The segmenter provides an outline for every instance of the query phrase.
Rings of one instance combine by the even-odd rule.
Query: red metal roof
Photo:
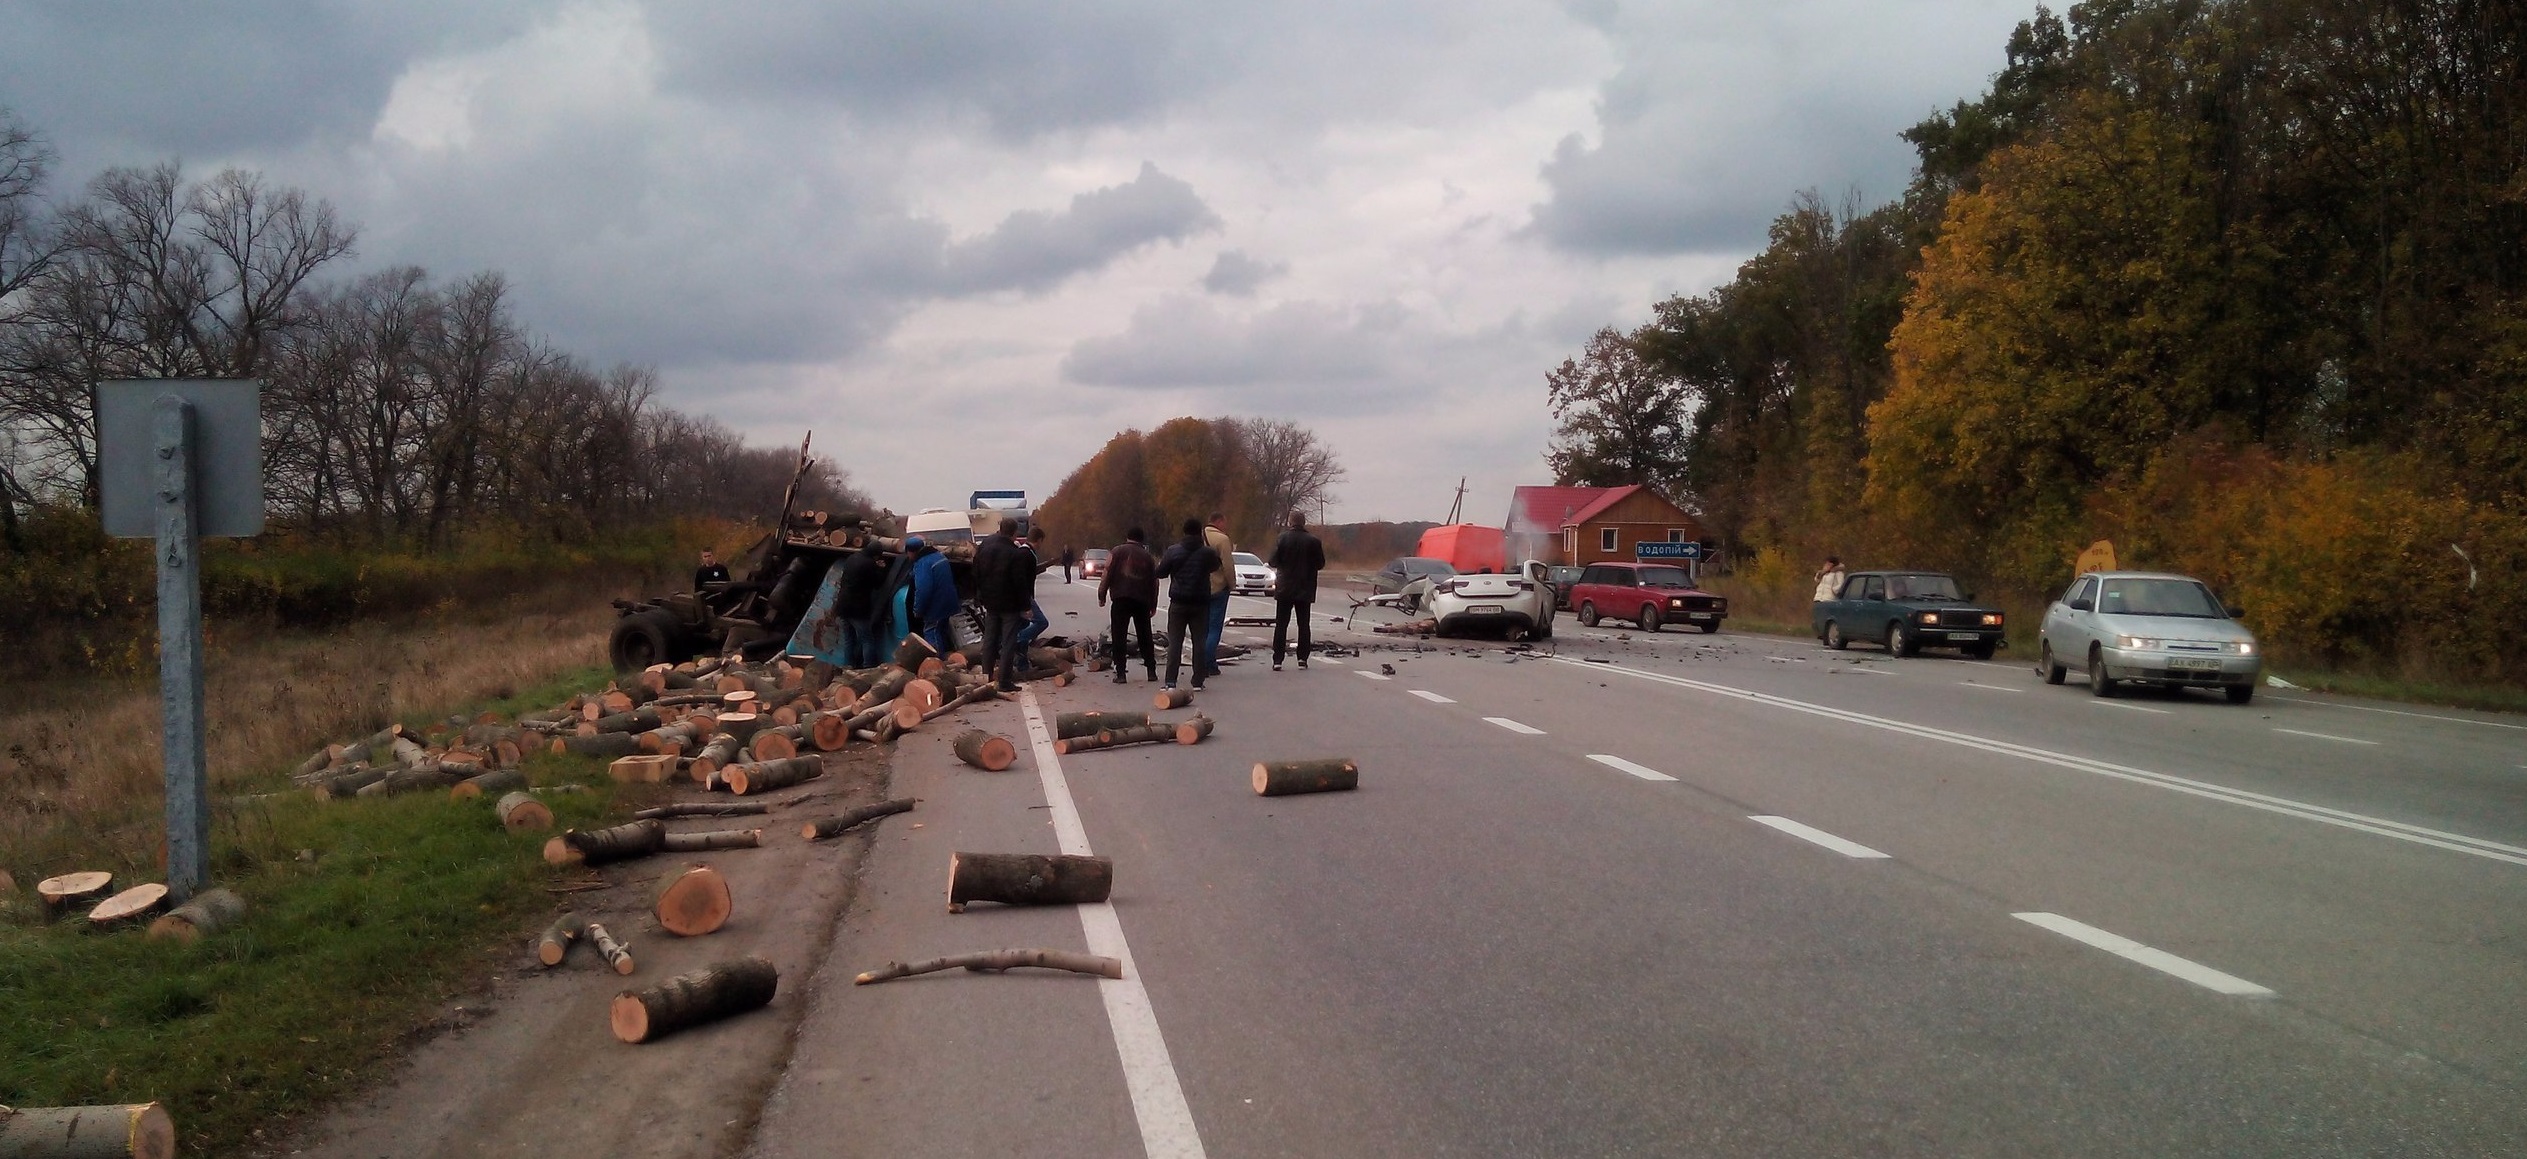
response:
[[[1627,489],[1594,487],[1521,486],[1514,489],[1512,508],[1504,528],[1511,533],[1544,533],[1558,535],[1563,526],[1575,522],[1570,516],[1595,505],[1609,493]]]
[[[1605,490],[1593,503],[1563,520],[1563,525],[1584,525],[1601,513],[1619,502],[1644,489],[1642,485],[1629,485]]]

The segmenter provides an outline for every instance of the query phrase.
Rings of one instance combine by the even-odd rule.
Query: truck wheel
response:
[[[1661,627],[1661,615],[1656,605],[1644,605],[1639,614],[1637,620],[1640,630],[1647,633],[1657,633]]]
[[[1600,616],[1592,601],[1582,601],[1578,611],[1578,619],[1584,627],[1595,628],[1600,622]]]
[[[609,640],[609,658],[616,672],[635,672],[655,664],[669,662],[669,649],[666,626],[661,623],[661,614],[653,610],[627,615],[618,620]]]

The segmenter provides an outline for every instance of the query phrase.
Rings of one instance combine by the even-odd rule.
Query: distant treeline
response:
[[[1169,420],[1147,433],[1130,429],[1117,435],[1075,471],[1034,511],[1051,545],[1080,548],[1117,544],[1132,525],[1142,527],[1154,545],[1173,539],[1182,520],[1226,514],[1228,531],[1239,545],[1268,544],[1292,510],[1314,515],[1344,473],[1334,455],[1309,431],[1292,423],[1254,419],[1183,417]]]
[[[1659,482],[1689,500],[1755,570],[1747,579],[1791,591],[1829,550],[1859,562],[1951,567],[2029,602],[2061,587],[2081,546],[2111,537],[2127,562],[2209,578],[2286,654],[2307,660],[2515,683],[2527,668],[2503,643],[2527,615],[2527,20],[2516,5],[2460,0],[2096,0],[2019,24],[1989,91],[1907,130],[1920,167],[1901,199],[1871,209],[1803,196],[1773,225],[1769,245],[1716,291],[1658,303],[1654,322],[1628,334],[1605,331],[1547,381],[1559,430],[1549,455],[1563,483]]]

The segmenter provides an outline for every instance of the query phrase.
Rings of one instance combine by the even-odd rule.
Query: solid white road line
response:
[[[2093,705],[2163,715],[2170,714],[2170,710],[2110,700],[2093,699],[2089,702]]]
[[[2287,816],[2527,867],[2527,848],[2454,833],[2041,748],[1851,711],[1806,701],[1608,663],[1593,663],[1556,657],[1552,661],[1595,672],[1613,672],[1637,678],[1954,745],[2154,787]]]
[[[2375,746],[2381,742],[2372,740],[2339,736],[2276,726],[2272,731],[2311,738],[2346,743]]]
[[[2252,997],[2270,997],[2274,992],[2268,988],[2065,917],[2047,912],[2024,912],[2011,915],[2018,919],[2222,994]]]
[[[1991,685],[1968,680],[1956,682],[1961,685],[1985,690],[2009,693],[2024,693],[2025,689]]]
[[[1677,778],[1643,766],[1620,757],[1603,754],[1589,754],[1588,759],[1608,766],[1645,780],[1660,782],[1675,782]]]
[[[1364,670],[1360,670],[1356,674],[1373,680],[1384,681],[1391,679],[1386,675],[1381,673]]]
[[[1888,854],[1783,817],[1766,815],[1756,815],[1749,819],[1782,832],[1853,858],[1868,859],[1886,859]]]
[[[1544,731],[1511,719],[1503,717],[1485,717],[1484,720],[1497,726],[1522,735],[1544,735]]]
[[[1148,997],[1111,902],[1078,907],[1089,953],[1118,959],[1123,965],[1123,978],[1098,981],[1146,1153],[1152,1159],[1202,1159],[1205,1152]],[[1020,696],[1024,717],[1061,853],[1084,856],[1092,853],[1036,696],[1031,690]]]
[[[2457,717],[2364,705],[2347,704],[2299,697],[2267,696],[2267,700],[2394,715],[2442,722],[2459,723],[2522,731],[2527,731],[2527,724],[2522,724]]]
[[[1433,703],[1444,704],[1452,704],[1456,702],[1450,698],[1435,692],[1417,689],[1412,691],[1412,695]]]

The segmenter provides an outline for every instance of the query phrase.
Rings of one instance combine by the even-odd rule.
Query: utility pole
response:
[[[1461,521],[1463,500],[1467,489],[1467,480],[1466,476],[1461,476],[1459,484],[1455,491],[1455,497],[1445,522],[1446,524],[1453,525]]]

